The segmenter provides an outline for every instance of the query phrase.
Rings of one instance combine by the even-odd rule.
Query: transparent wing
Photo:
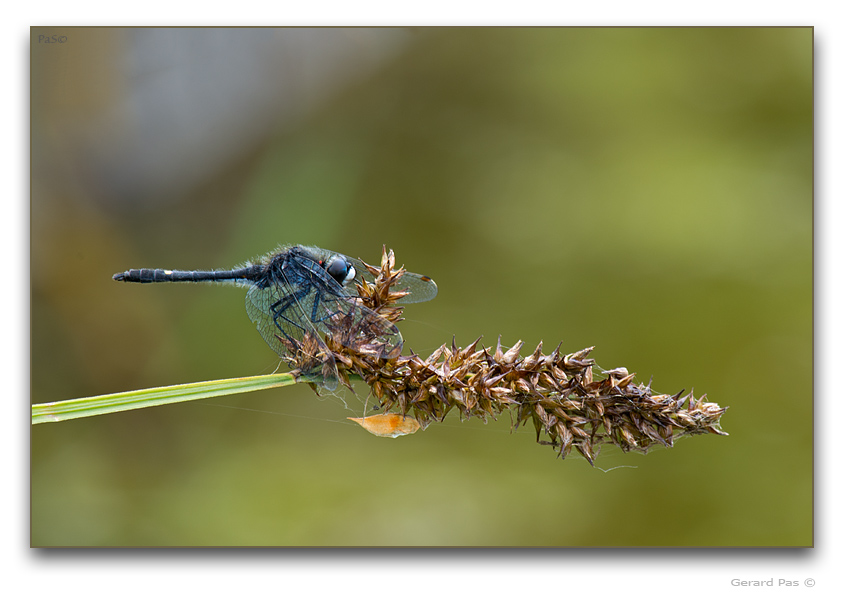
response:
[[[327,309],[335,313],[323,325],[327,335],[334,341],[358,353],[388,359],[400,356],[403,343],[403,338],[397,326],[375,312],[364,306],[356,299],[343,296],[335,299]]]
[[[305,377],[333,391],[337,388],[339,377],[334,357],[315,327],[302,312],[297,300],[286,285],[272,285],[266,288],[253,285],[246,294],[246,310],[251,321],[257,325],[258,332],[275,352],[292,367],[300,370]],[[288,308],[277,316],[276,312],[285,304]]]
[[[316,263],[306,258],[292,262],[281,282],[262,288],[258,285],[251,287],[246,295],[246,306],[249,317],[257,326],[259,333],[277,354],[308,377],[322,383],[337,385],[338,377],[335,360],[325,340],[345,346],[356,352],[383,358],[393,358],[400,354],[403,341],[399,330],[394,324],[362,305]]]
[[[350,294],[349,289],[342,286],[313,260],[304,258],[296,260],[296,266],[290,268],[286,275],[286,279],[290,285],[299,287],[294,293],[303,313],[316,328],[334,341],[355,351],[385,358],[394,358],[400,353],[403,340],[400,332],[394,324],[363,305],[357,297]]]
[[[398,304],[411,303],[418,303],[432,300],[436,297],[438,290],[436,283],[430,277],[410,272],[405,272],[400,280],[394,286],[396,291],[408,291],[410,294],[400,300]],[[375,278],[367,269],[361,260],[345,256],[345,258],[354,264],[357,274],[356,279],[362,277],[369,283],[374,283]]]

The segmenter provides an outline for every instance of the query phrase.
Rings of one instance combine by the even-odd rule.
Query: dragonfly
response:
[[[246,299],[247,314],[269,346],[284,360],[295,366],[307,381],[335,390],[340,380],[335,358],[325,341],[327,336],[349,348],[382,358],[395,358],[400,354],[403,341],[400,331],[394,324],[361,303],[355,284],[363,280],[372,283],[375,279],[361,260],[314,246],[293,245],[281,247],[267,255],[230,270],[205,270],[132,269],[113,275],[113,280],[134,283],[192,282],[226,283],[248,288]],[[436,283],[428,276],[405,272],[393,286],[395,290],[410,293],[401,299],[405,303],[425,302],[434,298],[438,290]]]

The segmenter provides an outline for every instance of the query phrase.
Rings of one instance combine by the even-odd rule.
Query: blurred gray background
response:
[[[400,440],[377,439],[344,419],[353,412],[301,386],[32,427],[32,544],[36,546],[283,545],[652,546],[809,546],[812,538],[812,34],[810,28],[192,29],[33,28],[31,52],[31,189],[32,401],[46,402],[148,387],[273,372],[278,361],[247,319],[242,290],[209,286],[117,284],[110,275],[131,267],[228,268],[290,242],[312,244],[376,262],[385,243],[410,270],[432,276],[441,288],[436,301],[409,306],[401,328],[407,347],[425,355],[454,336],[457,344],[526,341],[526,353],[540,341],[568,352],[591,346],[600,367],[625,366],[660,393],[692,389],[729,408],[721,424],[730,437],[698,436],[643,456],[604,447],[595,470],[576,455],[562,462],[525,427],[512,434],[510,421],[451,420]],[[61,44],[38,43],[38,35],[66,36]],[[349,408],[363,407],[348,394]]]

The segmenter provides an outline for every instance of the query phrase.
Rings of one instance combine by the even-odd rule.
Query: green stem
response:
[[[154,388],[62,401],[32,405],[32,424],[54,422],[169,404],[291,385],[297,382],[291,373],[276,374],[209,381]]]

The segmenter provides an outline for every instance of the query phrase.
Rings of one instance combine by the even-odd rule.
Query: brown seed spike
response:
[[[643,452],[660,443],[670,448],[675,437],[705,433],[724,434],[718,423],[726,408],[689,396],[654,394],[650,385],[634,385],[634,375],[621,367],[607,371],[598,382],[593,380],[594,359],[588,358],[594,347],[563,355],[560,343],[549,355],[542,355],[542,341],[528,357],[518,355],[524,343],[519,341],[509,349],[502,348],[500,334],[494,348],[480,346],[480,337],[467,347],[459,348],[453,335],[451,346],[445,343],[424,359],[411,350],[409,356],[401,356],[401,344],[380,336],[378,327],[361,325],[351,316],[337,318],[334,331],[323,340],[333,354],[342,384],[347,385],[350,377],[358,376],[370,386],[371,393],[384,411],[398,411],[354,420],[378,436],[392,437],[407,435],[435,420],[441,421],[455,408],[462,417],[492,418],[510,408],[515,411],[514,426],[520,427],[532,420],[540,443],[551,445],[563,458],[575,449],[592,464],[603,443],[613,443],[625,451],[635,450]],[[380,269],[363,262],[363,266],[374,276],[374,283],[356,282],[359,302],[394,324],[401,320],[403,308],[397,305],[406,292],[396,287],[405,272],[404,268],[395,269],[395,253],[383,246]],[[321,367],[332,354],[321,351],[317,338],[307,333],[299,342],[279,338],[291,353],[290,362],[301,369]]]

